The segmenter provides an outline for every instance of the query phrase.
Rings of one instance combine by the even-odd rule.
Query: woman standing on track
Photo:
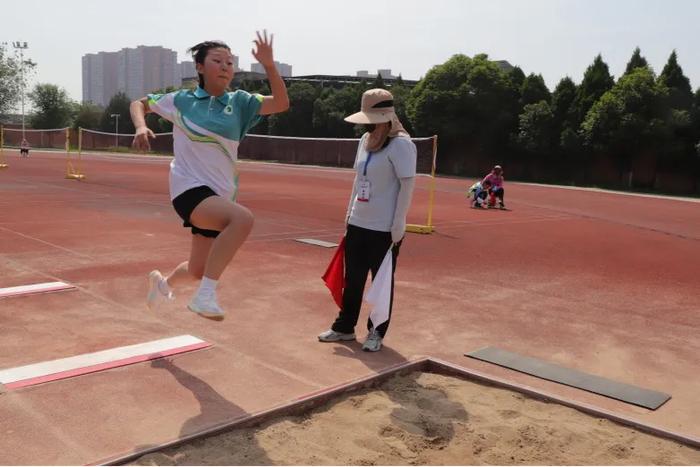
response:
[[[388,250],[392,248],[391,290],[388,320],[375,326],[369,318],[367,325],[369,333],[362,347],[366,351],[379,351],[388,328],[393,303],[394,273],[397,259],[406,228],[406,217],[413,193],[416,172],[417,150],[395,113],[392,93],[382,89],[371,89],[362,94],[361,111],[344,119],[350,123],[365,124],[367,131],[360,140],[355,161],[356,174],[346,217],[347,230],[345,240],[345,286],[342,298],[342,308],[331,329],[320,334],[317,338],[323,342],[355,340],[354,329],[358,321],[365,284],[369,270],[375,278]]]
[[[265,68],[270,85],[272,96],[252,95],[244,91],[226,92],[234,76],[233,56],[227,44],[217,41],[202,42],[191,48],[199,78],[199,86],[194,90],[182,90],[163,95],[150,95],[131,103],[131,114],[136,130],[133,146],[141,151],[150,149],[149,138],[155,137],[145,122],[145,113],[154,112],[173,123],[174,158],[170,166],[170,194],[173,206],[186,227],[191,227],[192,237],[189,261],[182,262],[166,278],[156,269],[149,274],[148,307],[153,308],[157,301],[165,297],[172,298],[172,288],[185,282],[201,279],[200,286],[188,306],[190,310],[207,318],[218,320],[224,319],[224,312],[218,304],[216,289],[219,278],[249,234],[253,225],[253,216],[250,210],[236,202],[238,187],[238,174],[236,168],[238,145],[250,129],[260,121],[262,116],[286,111],[290,105],[285,85],[274,65],[271,34],[269,40],[266,30],[262,36],[258,33],[252,54]]]

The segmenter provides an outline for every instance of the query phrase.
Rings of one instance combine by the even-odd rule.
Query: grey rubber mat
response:
[[[584,390],[635,405],[655,410],[672,397],[667,394],[634,386],[549,363],[539,359],[524,356],[493,347],[487,347],[465,354],[465,356],[491,363],[544,379]]]
[[[338,244],[337,243],[329,242],[321,240],[305,238],[301,238],[297,239],[294,239],[298,242],[319,246],[326,248],[333,248],[338,246]]]

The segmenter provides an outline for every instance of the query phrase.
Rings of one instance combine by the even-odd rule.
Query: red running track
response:
[[[378,354],[361,353],[359,344],[320,344],[315,335],[328,327],[337,312],[320,278],[333,251],[292,241],[300,237],[339,241],[353,174],[346,170],[241,162],[241,201],[257,216],[253,233],[221,280],[220,297],[229,314],[226,320],[217,324],[184,311],[191,289],[178,292],[176,301],[153,313],[145,309],[146,274],[153,268],[169,269],[186,257],[190,240],[168,202],[166,158],[133,156],[86,156],[83,182],[63,179],[65,161],[59,154],[35,153],[25,160],[8,153],[9,168],[0,171],[0,288],[56,280],[77,285],[77,292],[0,299],[0,368],[13,367],[188,333],[215,345],[209,350],[7,392],[0,396],[0,464],[84,464],[153,446],[377,372],[422,354],[696,437],[700,436],[698,308],[700,293],[700,206],[698,202],[506,183],[508,211],[469,209],[463,194],[472,181],[438,178],[433,236],[408,235],[398,261],[395,311],[385,348]],[[654,412],[462,357],[463,353],[485,346],[495,346],[597,375],[671,394],[673,399]],[[427,179],[420,180],[408,221],[423,224],[427,207]],[[362,336],[366,309],[356,330]]]

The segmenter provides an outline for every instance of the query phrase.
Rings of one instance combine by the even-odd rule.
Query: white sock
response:
[[[211,296],[215,294],[215,290],[219,280],[214,280],[204,276],[201,281],[199,288],[196,295],[205,296]]]
[[[171,297],[173,292],[168,283],[166,278],[162,278],[159,282],[158,285],[159,290],[163,295],[167,297]]]

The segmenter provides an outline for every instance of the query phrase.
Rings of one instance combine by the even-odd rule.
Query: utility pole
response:
[[[118,132],[119,126],[118,128],[120,114],[110,114],[111,119],[112,118],[116,118],[116,122],[115,139],[115,151],[118,147],[118,136],[119,130]]]
[[[21,93],[22,119],[22,140],[26,139],[25,138],[25,115],[24,96],[25,92],[24,87],[24,58],[23,56],[24,50],[28,49],[28,43],[26,42],[17,41],[13,43],[13,47],[17,50],[19,50],[20,57]]]

